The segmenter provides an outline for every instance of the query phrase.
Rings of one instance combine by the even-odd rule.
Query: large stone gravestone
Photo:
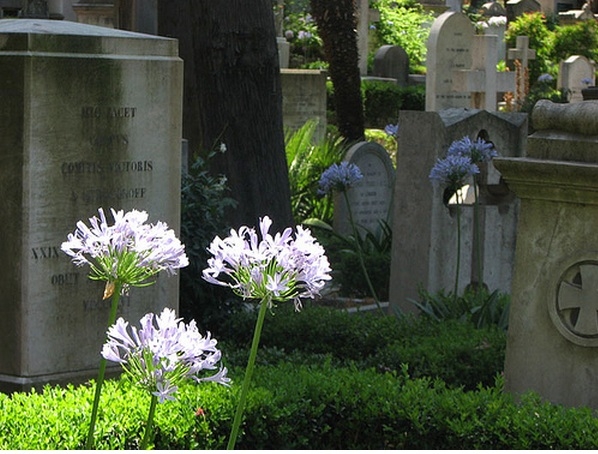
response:
[[[390,222],[391,216],[391,203],[395,172],[387,150],[376,142],[361,142],[352,146],[348,151],[344,160],[352,163],[359,167],[363,177],[355,186],[349,189],[347,193],[352,216],[360,235],[364,236],[368,232],[378,233],[380,228],[380,221]],[[336,194],[334,216],[334,230],[343,235],[349,235],[353,233],[347,206],[343,194]]]
[[[389,302],[405,312],[416,312],[416,307],[408,301],[417,299],[420,286],[433,293],[442,290],[453,291],[455,282],[455,268],[457,253],[457,219],[454,211],[443,204],[443,190],[430,182],[429,173],[438,158],[444,157],[450,144],[468,135],[473,141],[479,136],[493,143],[499,154],[505,156],[524,156],[527,131],[527,115],[522,113],[504,113],[470,109],[448,109],[438,112],[400,111],[399,116],[400,130],[393,214],[393,237]],[[488,169],[487,187],[482,188],[481,231],[483,282],[491,290],[510,291],[514,249],[517,206],[500,181],[500,174],[490,165]],[[462,206],[461,223],[461,262],[458,287],[460,293],[473,282],[478,282],[475,250],[473,246],[473,208]]]
[[[409,82],[409,58],[405,50],[401,46],[385,45],[379,48],[374,57],[372,75],[376,77],[394,79],[399,86],[406,86]]]
[[[282,102],[284,127],[292,130],[296,130],[302,127],[308,120],[315,119],[319,122],[314,135],[314,140],[320,141],[324,139],[326,131],[326,87],[327,71],[321,70],[285,69],[281,69]]]
[[[595,71],[594,64],[584,56],[575,55],[568,58],[560,64],[557,86],[566,89],[568,93],[570,103],[583,102],[582,90],[588,86],[594,86],[595,78]]]
[[[8,391],[50,382],[76,381],[95,376],[106,329],[110,301],[102,301],[103,285],[87,278],[88,268],[76,268],[59,248],[80,219],[86,222],[102,207],[109,213],[109,208],[147,210],[151,223],[161,220],[178,230],[180,215],[182,68],[176,40],[63,21],[20,19],[0,21],[0,191],[0,257],[5,265],[0,277],[0,388]],[[134,322],[146,313],[167,307],[178,308],[178,282],[176,278],[160,275],[155,286],[133,289],[122,301],[119,314]]]
[[[459,12],[449,11],[442,14],[433,22],[427,44],[426,106],[426,111],[439,111],[443,109],[454,107],[470,107],[471,99],[470,93],[465,91],[457,91],[453,89],[453,70],[469,70],[472,65],[472,52],[471,52],[473,37],[475,33],[473,24],[465,14]]]
[[[505,367],[505,389],[516,396],[533,390],[551,402],[568,406],[587,406],[598,409],[598,237],[595,232],[598,221],[598,129],[595,119],[598,114],[598,101],[588,101],[572,104],[556,104],[541,99],[533,110],[531,120],[536,131],[528,139],[528,155],[524,158],[496,158],[495,165],[502,173],[508,185],[521,201]]]

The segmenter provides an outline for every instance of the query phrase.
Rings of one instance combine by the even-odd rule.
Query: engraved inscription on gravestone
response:
[[[351,147],[345,156],[345,160],[358,166],[364,177],[347,192],[351,213],[359,231],[362,236],[368,231],[378,232],[380,227],[380,220],[389,221],[391,208],[392,190],[394,186],[394,169],[388,153],[381,145],[375,142],[360,142]],[[352,229],[346,204],[342,195],[337,194],[335,199],[334,222],[334,227],[337,232],[344,235],[352,234]]]
[[[147,210],[150,222],[163,221],[176,230],[180,214],[180,171],[182,65],[175,40],[62,21],[24,20],[0,23],[0,77],[5,83],[1,93],[0,120],[5,120],[0,131],[0,156],[7,174],[0,170],[0,189],[7,189],[6,199],[0,201],[0,215],[15,221],[10,227],[3,227],[0,234],[6,243],[0,247],[1,258],[18,261],[18,268],[11,277],[0,277],[1,311],[7,316],[4,323],[16,325],[0,336],[7,349],[0,353],[0,382],[26,383],[64,375],[88,372],[93,376],[105,331],[110,301],[102,301],[103,283],[88,280],[88,267],[76,268],[59,247],[80,220],[86,223],[102,206],[112,224],[109,208]],[[137,288],[121,300],[120,313],[126,318],[137,320],[147,312],[178,306],[177,279],[160,276],[155,286],[142,289]],[[18,169],[17,176],[13,173],[8,181],[3,178]],[[53,52],[46,52],[49,42]],[[12,249],[15,257],[7,256]]]
[[[454,90],[452,75],[454,70],[463,70],[470,69],[472,64],[472,43],[474,34],[474,27],[470,20],[464,13],[449,11],[440,15],[433,23],[427,43],[427,62],[428,72],[426,78],[426,111],[438,111],[449,108],[458,107],[470,107],[471,95],[467,92]]]

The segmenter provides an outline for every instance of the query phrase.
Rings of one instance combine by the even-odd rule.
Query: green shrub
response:
[[[593,20],[577,22],[576,24],[564,25],[556,27],[554,35],[553,47],[551,50],[551,56],[554,62],[559,62],[564,60],[573,55],[581,55],[586,57],[591,60],[598,60],[598,24]]]
[[[432,294],[420,288],[418,301],[410,301],[422,311],[422,316],[430,318],[437,321],[456,320],[471,323],[478,328],[489,326],[497,326],[501,329],[506,330],[508,326],[508,319],[510,304],[510,296],[496,291],[490,293],[486,290],[477,291],[472,289],[466,289],[464,294],[455,299],[453,293],[446,293],[442,291]]]
[[[375,34],[377,42],[380,46],[385,44],[401,46],[406,52],[409,57],[410,68],[414,72],[425,72],[424,64],[426,56],[426,43],[429,33],[429,26],[434,20],[433,14],[425,11],[421,5],[415,1],[376,0],[372,6],[380,12],[380,19],[375,25]]]
[[[398,119],[398,114],[400,110],[414,110],[421,111],[425,110],[425,85],[416,85],[403,87],[387,82],[366,79],[361,82],[362,97],[364,105],[364,123],[367,128],[372,128],[383,129],[388,124],[396,124]],[[335,124],[336,120],[336,115],[334,105],[334,88],[329,80],[326,85],[327,89],[327,120],[329,124]]]
[[[396,124],[397,122],[400,110],[416,110],[421,111],[425,109],[425,86],[418,85],[403,87],[387,82],[366,79],[362,81],[362,92],[364,107],[364,114],[365,124],[367,128],[379,128],[383,129],[387,124]]]
[[[297,131],[288,130],[285,139],[285,145],[289,174],[289,181],[291,193],[291,207],[295,222],[300,223],[309,218],[317,218],[332,223],[333,211],[332,201],[327,197],[318,196],[318,185],[321,174],[331,165],[342,161],[347,149],[347,145],[340,135],[328,133],[323,141],[315,144],[314,135],[317,125],[317,120],[309,120]]]
[[[256,367],[237,449],[594,449],[598,448],[598,420],[588,408],[569,409],[542,401],[536,394],[525,394],[518,404],[502,390],[501,377],[493,385],[469,391],[447,386],[443,381],[431,378],[414,378],[411,366],[403,366],[397,372],[384,373],[354,363],[345,367],[333,367],[329,360],[314,364],[280,363],[276,365]],[[6,450],[81,449],[84,443],[93,391],[93,383],[77,387],[46,387],[40,392],[0,395],[0,448]],[[235,403],[243,380],[243,371],[236,367],[231,370],[232,385],[229,389],[213,383],[187,384],[180,387],[176,401],[168,401],[157,406],[154,431],[154,449],[224,449],[229,435]],[[102,411],[98,420],[96,441],[98,449],[137,449],[143,432],[149,401],[147,394],[133,387],[126,380],[108,380],[105,384]],[[410,340],[415,345],[419,343],[418,338]]]
[[[558,69],[550,58],[553,40],[554,40],[554,31],[550,29],[546,17],[540,12],[524,13],[509,23],[505,35],[505,40],[507,48],[516,48],[516,36],[527,36],[529,39],[529,48],[536,50],[536,56],[534,60],[529,60],[529,80],[531,85],[537,80],[539,76],[545,73],[549,73],[555,76]],[[515,70],[513,65],[510,70]]]
[[[357,364],[362,367],[374,367],[381,371],[399,371],[402,364],[407,364],[413,377],[434,376],[445,381],[448,386],[474,389],[479,384],[490,385],[503,370],[506,332],[493,326],[476,330],[471,324],[454,321],[437,322],[423,318],[380,316],[370,313],[358,316],[334,309],[309,305],[297,314],[288,304],[277,308],[265,321],[261,339],[263,349],[257,357],[261,364],[277,364],[281,361],[288,361],[291,354],[294,363],[307,364],[310,360],[319,363],[330,360],[337,365]],[[241,348],[246,351],[231,358],[225,353],[232,366],[243,365],[247,358],[246,350],[250,344],[256,313],[238,313],[228,319],[219,335],[219,339],[225,339],[230,347]]]

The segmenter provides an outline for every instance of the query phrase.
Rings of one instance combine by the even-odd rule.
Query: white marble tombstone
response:
[[[439,111],[443,109],[454,107],[470,107],[471,96],[469,92],[453,90],[453,70],[466,70],[472,67],[472,44],[474,33],[474,26],[470,20],[464,13],[449,11],[440,15],[434,22],[431,29],[427,44],[426,107],[426,111]]]
[[[352,217],[362,238],[368,232],[379,233],[380,221],[390,222],[392,205],[392,193],[394,185],[394,176],[395,172],[387,150],[376,142],[359,142],[351,147],[345,156],[345,160],[358,166],[364,178],[347,191]],[[347,205],[342,194],[336,194],[335,199],[334,222],[334,229],[341,234],[348,235],[353,233]]]

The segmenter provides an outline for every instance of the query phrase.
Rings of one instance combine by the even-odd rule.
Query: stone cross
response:
[[[521,64],[520,70],[516,72],[516,88],[514,98],[515,101],[522,101],[525,96],[525,90],[527,78],[527,72],[529,60],[534,60],[536,57],[536,51],[529,48],[529,37],[525,36],[517,36],[516,41],[516,47],[508,50],[508,60],[518,60]]]
[[[47,0],[23,0],[23,6],[19,17],[22,18],[45,19],[49,19],[49,12],[48,7]]]
[[[510,92],[515,90],[515,75],[511,72],[496,72],[498,37],[494,35],[474,35],[472,47],[472,67],[468,69],[453,70],[453,87],[454,91],[472,93],[472,107],[489,111],[497,111],[497,92]]]
[[[573,282],[562,281],[559,287],[558,298],[558,307],[560,311],[576,309],[579,313],[573,327],[576,332],[583,335],[589,335],[593,336],[598,334],[598,265],[587,263],[579,265],[579,283]]]

